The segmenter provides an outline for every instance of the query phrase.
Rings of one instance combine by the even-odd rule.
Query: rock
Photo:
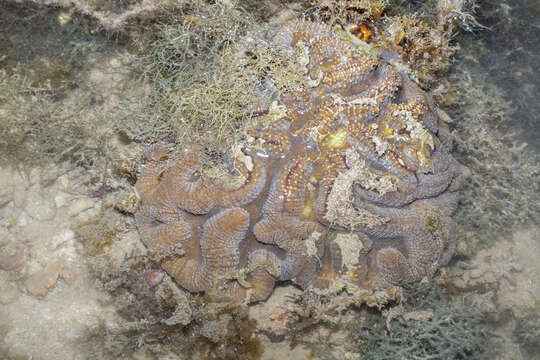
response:
[[[134,192],[121,192],[113,198],[113,207],[118,211],[128,214],[133,214],[137,211],[140,201],[137,197]]]
[[[202,324],[200,331],[201,335],[209,340],[214,343],[218,343],[221,339],[225,337],[228,330],[228,325],[232,320],[232,316],[229,314],[224,314],[216,320],[207,321]]]
[[[8,203],[13,200],[13,195],[14,191],[13,186],[4,186],[0,191],[0,207],[4,206]]]
[[[14,204],[16,208],[23,208],[28,196],[28,193],[24,187],[25,186],[19,186],[21,187],[17,188],[13,194],[13,198]]]
[[[185,326],[191,322],[192,318],[192,312],[190,308],[188,302],[182,303],[177,304],[176,308],[172,316],[162,321],[165,325],[172,326],[180,324]]]
[[[0,207],[5,205],[9,202],[15,200],[16,195],[24,192],[19,191],[23,184],[19,179],[18,175],[12,171],[4,169],[0,175]]]

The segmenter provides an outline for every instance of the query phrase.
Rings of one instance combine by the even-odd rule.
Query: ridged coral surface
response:
[[[455,237],[451,215],[456,206],[461,168],[450,154],[451,142],[447,128],[439,121],[430,98],[414,84],[383,61],[359,52],[353,44],[337,35],[325,25],[303,21],[293,21],[273,35],[273,46],[293,54],[308,79],[309,88],[293,94],[281,95],[264,111],[257,111],[247,129],[248,137],[229,175],[216,178],[205,172],[194,153],[188,151],[178,163],[165,169],[167,150],[163,145],[155,145],[146,152],[147,162],[135,186],[142,203],[135,217],[142,239],[150,250],[159,255],[162,267],[183,287],[194,292],[202,291],[255,301],[268,298],[277,281],[291,280],[302,287],[330,287],[338,280],[369,290],[392,283],[419,280],[434,273],[452,255]]]

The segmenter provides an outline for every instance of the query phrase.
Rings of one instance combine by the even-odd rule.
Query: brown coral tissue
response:
[[[256,111],[247,127],[248,137],[238,153],[230,173],[220,177],[212,176],[204,169],[195,153],[187,152],[176,164],[166,167],[167,149],[161,145],[153,145],[146,153],[146,160],[136,185],[136,192],[142,201],[136,219],[141,238],[150,251],[159,254],[162,268],[187,290],[245,300],[249,302],[264,300],[271,294],[276,282],[289,280],[301,287],[329,288],[338,281],[371,291],[394,283],[418,281],[433,274],[453,254],[455,231],[451,216],[456,207],[462,167],[450,154],[452,143],[446,124],[439,120],[431,99],[412,82],[383,61],[359,52],[351,43],[337,35],[326,25],[297,19],[272,34],[272,46],[294,54],[308,81],[306,87],[296,92],[278,95],[267,111]]]

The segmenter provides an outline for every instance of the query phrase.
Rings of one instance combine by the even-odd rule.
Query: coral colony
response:
[[[263,109],[256,110],[246,130],[248,136],[236,153],[235,162],[226,176],[216,177],[205,172],[197,155],[188,151],[174,164],[167,166],[168,152],[166,145],[156,144],[146,151],[146,161],[135,188],[142,204],[135,216],[141,237],[146,246],[159,257],[161,266],[179,285],[192,292],[206,292],[253,302],[269,298],[276,282],[289,280],[303,288],[311,287],[325,289],[344,283],[369,292],[399,282],[414,282],[434,273],[453,254],[455,231],[451,216],[456,207],[461,175],[460,164],[450,155],[451,139],[445,124],[438,119],[431,100],[417,86],[386,63],[366,54],[359,53],[350,42],[336,34],[326,25],[302,20],[291,22],[273,34],[273,45],[292,54],[308,80],[309,87],[293,93],[280,94]]]

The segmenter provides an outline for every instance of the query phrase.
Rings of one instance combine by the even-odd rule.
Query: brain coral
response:
[[[217,178],[204,171],[195,152],[188,152],[174,165],[166,167],[167,151],[163,145],[155,145],[146,152],[147,161],[136,184],[136,191],[142,202],[135,219],[143,242],[159,258],[162,267],[184,288],[193,292],[206,292],[255,301],[266,299],[271,293],[276,282],[289,280],[302,287],[325,288],[340,280],[367,290],[401,281],[417,281],[434,273],[452,254],[455,237],[451,214],[455,210],[460,179],[460,166],[450,154],[451,140],[445,124],[439,121],[431,101],[417,86],[382,60],[359,52],[352,43],[336,35],[328,26],[301,20],[289,23],[273,35],[273,46],[294,54],[308,81],[310,88],[280,97],[265,111],[257,111],[247,129],[249,136],[227,175]]]

